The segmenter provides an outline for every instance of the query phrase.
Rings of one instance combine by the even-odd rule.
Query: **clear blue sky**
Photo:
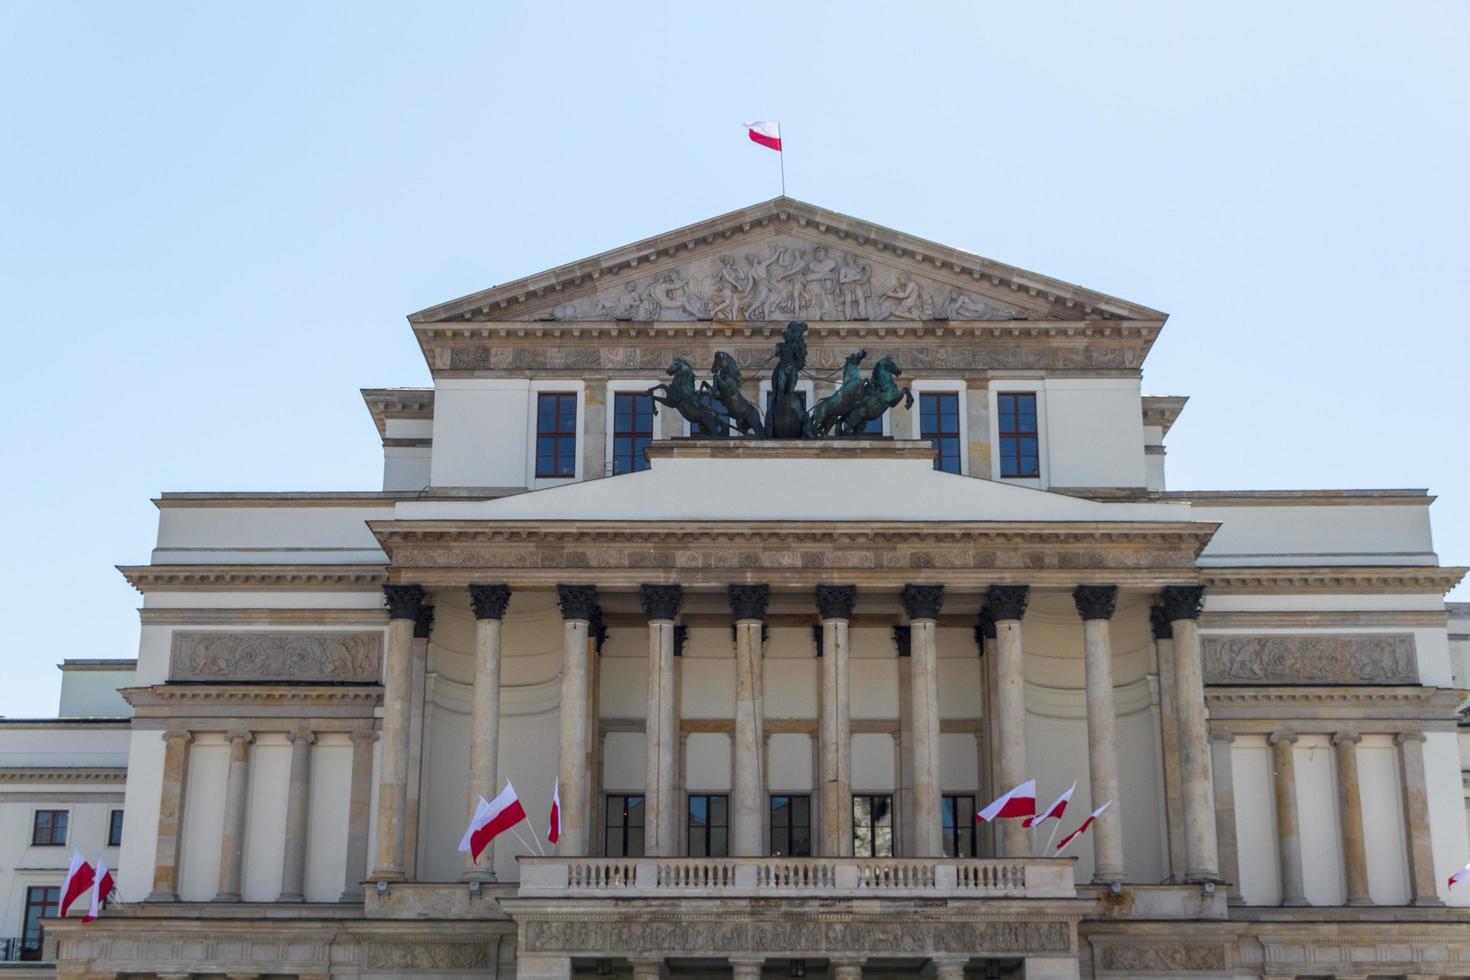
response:
[[[776,195],[776,156],[745,141],[744,119],[782,121],[791,196],[1169,311],[1171,319],[1145,368],[1146,392],[1192,396],[1167,445],[1171,488],[1426,487],[1442,497],[1432,510],[1442,563],[1470,563],[1470,472],[1466,423],[1470,360],[1463,289],[1470,266],[1470,10],[1463,2],[763,3],[688,5],[418,3],[0,3],[0,307],[6,380],[0,715],[53,713],[61,658],[135,656],[139,599],[112,565],[146,562],[157,525],[150,498],[163,490],[376,489],[379,443],[357,388],[430,383],[403,316],[434,303]]]

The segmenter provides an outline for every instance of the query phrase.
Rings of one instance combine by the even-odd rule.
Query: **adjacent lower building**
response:
[[[1411,978],[1470,976],[1470,890],[1447,882],[1470,859],[1458,712],[1464,695],[1444,597],[1466,570],[1439,563],[1424,490],[1169,491],[1163,444],[1186,399],[1142,394],[1142,365],[1166,318],[1156,310],[782,197],[411,315],[434,387],[363,391],[385,453],[382,490],[332,493],[164,493],[152,560],[121,569],[143,598],[136,678],[129,687],[120,895],[127,904],[92,922],[45,920],[56,975],[71,977],[780,976]],[[512,783],[529,816],[476,863],[456,849],[476,802]],[[1032,778],[1043,806],[1077,783],[1061,822],[975,821],[988,800]],[[1110,800],[1090,830],[1059,853],[1054,842]],[[545,840],[554,789],[560,801],[560,840]]]

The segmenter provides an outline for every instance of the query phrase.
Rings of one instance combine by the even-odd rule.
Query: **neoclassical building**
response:
[[[164,493],[152,560],[121,569],[144,599],[128,741],[120,891],[127,904],[93,923],[45,921],[60,977],[862,976],[1300,978],[1470,978],[1470,886],[1451,889],[1446,878],[1470,859],[1446,593],[1466,570],[1439,564],[1424,490],[1168,491],[1164,442],[1186,399],[1142,394],[1142,367],[1166,315],[1146,307],[781,197],[434,307],[409,317],[434,387],[363,391],[385,453],[382,490],[330,493]],[[795,402],[819,415],[857,391],[897,401],[886,413],[801,438],[765,438],[761,428]],[[474,864],[456,849],[474,804],[511,782],[529,817]],[[974,812],[1002,791],[1034,777],[1042,805],[1078,784],[1061,825],[977,824]],[[1110,799],[1093,829],[1058,855],[1052,840]],[[544,841],[554,784],[562,811],[559,843]]]

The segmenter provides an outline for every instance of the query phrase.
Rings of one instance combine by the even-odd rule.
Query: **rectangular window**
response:
[[[107,840],[107,846],[120,846],[122,842],[123,819],[124,811],[120,809],[115,809],[110,812]]]
[[[854,857],[894,857],[894,847],[892,822],[893,800],[892,795],[854,795],[853,800],[853,831]]]
[[[536,474],[537,478],[575,478],[577,436],[576,428],[577,398],[576,393],[539,393],[537,405],[537,441]]]
[[[812,855],[811,812],[811,799],[809,795],[774,795],[770,796],[770,848],[772,856],[808,857]]]
[[[691,794],[688,798],[688,841],[687,854],[691,857],[724,857],[728,855],[728,797],[724,795],[701,795]]]
[[[644,797],[640,795],[610,795],[606,796],[605,825],[605,857],[644,857]]]
[[[728,412],[722,402],[711,393],[705,392],[696,396],[700,404],[715,411],[719,415],[727,420],[729,417]],[[709,429],[701,424],[691,424],[691,436],[704,436],[719,437],[728,434],[728,429]]]
[[[926,392],[920,394],[920,437],[929,440],[936,450],[934,469],[959,474],[961,469],[959,413],[959,394],[952,392]]]
[[[1032,393],[999,393],[997,397],[1001,468],[1001,478],[1039,478],[1039,464],[1036,395]]]
[[[942,819],[946,856],[961,858],[977,856],[975,827],[976,821],[975,799],[973,795],[947,795],[942,797]]]
[[[69,814],[66,810],[37,810],[34,815],[31,845],[36,846],[64,846],[67,842]]]
[[[37,961],[41,959],[44,938],[41,920],[48,917],[57,917],[60,895],[60,886],[33,886],[26,888],[19,959],[25,961]]]
[[[613,471],[615,475],[640,471],[650,468],[645,453],[653,438],[653,402],[650,396],[640,393],[614,393],[614,440]]]

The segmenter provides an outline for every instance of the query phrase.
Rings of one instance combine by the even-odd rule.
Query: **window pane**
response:
[[[710,857],[723,857],[728,856],[727,830],[722,827],[710,829]]]
[[[728,809],[728,796],[721,795],[710,797],[710,822],[712,826],[724,827],[728,825],[727,813]]]
[[[784,826],[773,826],[771,833],[771,852],[773,856],[790,856],[791,852],[788,831]]]
[[[642,828],[644,824],[644,799],[641,795],[628,797],[627,820],[627,826]]]

